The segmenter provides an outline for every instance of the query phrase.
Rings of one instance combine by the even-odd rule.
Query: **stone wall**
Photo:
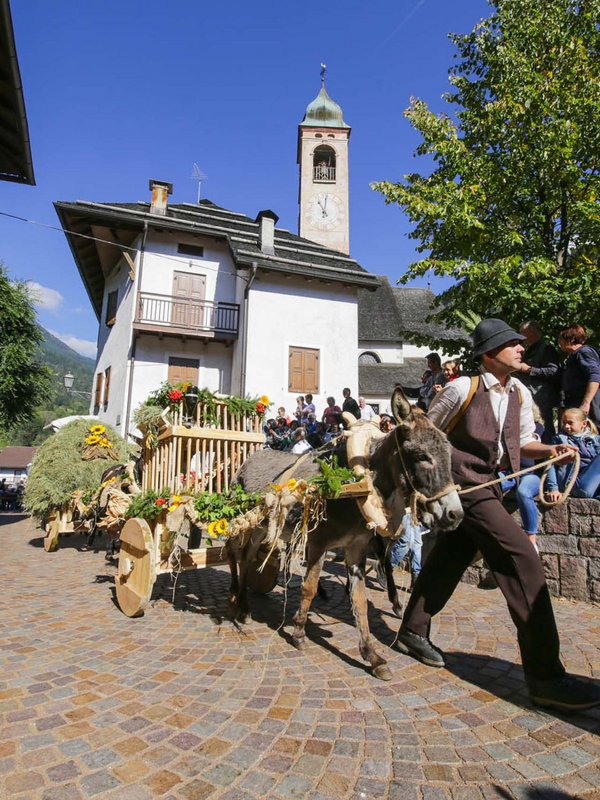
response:
[[[540,523],[540,532],[537,538],[538,545],[550,590],[553,595],[588,602],[600,602],[600,501],[596,500],[574,498],[561,505],[545,509],[541,508]],[[467,570],[463,579],[469,583],[477,583],[486,572],[481,560]],[[513,515],[518,523],[521,524],[519,513],[514,510]]]

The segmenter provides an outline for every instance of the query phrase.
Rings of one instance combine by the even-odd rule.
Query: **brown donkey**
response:
[[[399,387],[393,394],[391,404],[397,427],[382,439],[373,442],[369,462],[374,484],[382,496],[396,537],[401,534],[401,521],[405,508],[411,501],[416,504],[419,517],[427,527],[448,530],[456,528],[464,514],[450,474],[450,448],[447,440],[418,409],[413,409]],[[359,634],[360,655],[371,665],[374,676],[384,680],[392,679],[391,673],[384,659],[377,653],[370,634],[367,613],[368,609],[365,582],[366,555],[374,534],[352,499],[340,499],[327,502],[327,516],[308,537],[306,552],[306,573],[302,586],[300,606],[294,618],[293,642],[300,650],[304,645],[307,616],[318,587],[319,579],[326,553],[333,548],[344,548],[346,565],[348,570],[351,605]],[[244,547],[237,546],[234,539],[228,545],[229,561],[232,573],[230,599],[238,615],[243,618],[247,610],[245,577],[249,563],[257,557],[258,551],[266,536],[266,525],[254,531]],[[260,451],[245,462],[238,474],[238,481],[249,491],[264,490],[293,464],[296,457],[276,451]],[[305,459],[293,477],[298,478],[317,473],[313,459]],[[240,566],[240,580],[237,571],[238,562]],[[343,445],[339,456],[342,462]]]

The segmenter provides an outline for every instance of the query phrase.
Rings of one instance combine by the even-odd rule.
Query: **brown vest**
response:
[[[452,447],[452,469],[454,480],[461,485],[476,485],[490,480],[498,467],[498,443],[500,439],[499,425],[495,418],[489,396],[489,390],[480,378],[477,390],[470,404],[453,430],[447,435]],[[520,403],[518,390],[514,389],[509,394],[508,406],[502,434],[502,443],[504,452],[502,468],[509,468],[512,473],[520,468]]]

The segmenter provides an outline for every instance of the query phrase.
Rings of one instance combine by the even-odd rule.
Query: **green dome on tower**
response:
[[[320,127],[343,128],[348,129],[351,127],[345,123],[343,119],[343,113],[341,107],[329,97],[323,83],[320,91],[316,98],[307,106],[306,112],[300,126]]]

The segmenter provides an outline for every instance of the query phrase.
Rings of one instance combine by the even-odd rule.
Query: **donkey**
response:
[[[392,396],[391,407],[398,426],[383,438],[373,443],[369,462],[374,484],[382,496],[391,518],[395,536],[399,536],[405,507],[411,499],[424,525],[450,531],[458,526],[464,514],[450,472],[450,447],[445,434],[435,428],[423,413],[410,405],[399,386]],[[349,578],[351,604],[359,635],[360,654],[371,666],[374,677],[389,681],[392,676],[385,660],[375,649],[369,630],[367,613],[368,608],[365,584],[366,555],[374,534],[363,518],[356,503],[350,499],[328,500],[326,517],[309,536],[306,551],[306,574],[302,585],[300,606],[294,617],[293,643],[299,650],[305,646],[305,628],[309,610],[319,585],[319,578],[327,551],[343,547]],[[248,561],[256,557],[267,530],[254,530],[247,545],[237,552],[229,547],[229,561],[232,573],[230,600],[234,607],[243,612],[246,608],[244,576]],[[236,477],[250,491],[264,489],[286,469],[283,460],[281,469],[275,469],[267,481],[261,463],[267,451],[260,451],[246,461]],[[314,463],[303,461],[300,473],[315,473]],[[240,560],[240,581],[237,576],[237,560]],[[303,477],[294,473],[293,478]]]

